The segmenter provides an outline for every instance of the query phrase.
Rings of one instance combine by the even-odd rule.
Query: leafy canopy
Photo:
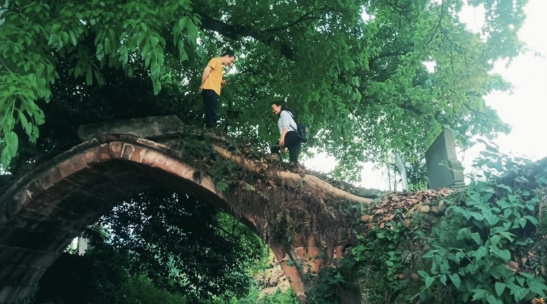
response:
[[[176,113],[193,113],[187,123],[201,125],[200,98],[197,93],[202,69],[210,57],[219,55],[223,47],[232,47],[237,53],[236,69],[227,76],[229,83],[223,91],[221,114],[230,130],[241,136],[258,135],[264,142],[277,137],[274,119],[269,112],[269,102],[286,97],[288,104],[311,129],[314,139],[308,144],[333,153],[347,173],[357,172],[356,161],[380,159],[387,151],[398,151],[409,156],[422,154],[444,125],[459,131],[461,139],[474,134],[490,135],[509,130],[493,110],[485,105],[483,97],[493,90],[507,90],[511,86],[497,75],[490,73],[495,60],[515,57],[523,48],[516,35],[524,19],[523,8],[526,0],[474,0],[467,4],[486,8],[485,22],[481,33],[472,33],[457,19],[464,2],[454,0],[432,1],[424,0],[266,1],[163,1],[159,4],[148,0],[114,1],[47,2],[18,0],[4,2],[0,15],[1,62],[0,145],[3,166],[8,167],[23,142],[37,143],[45,129],[59,128],[59,121],[92,109],[99,113],[106,108],[93,107],[107,100],[112,110],[102,120],[129,116],[115,104],[127,104],[126,95],[147,96],[146,102],[153,107],[167,100],[178,103],[170,109]],[[136,91],[114,91],[115,87],[130,87]],[[47,106],[58,116],[44,115]],[[80,97],[85,103],[69,103]],[[129,86],[137,80],[144,85]],[[137,114],[151,115],[160,111]]]

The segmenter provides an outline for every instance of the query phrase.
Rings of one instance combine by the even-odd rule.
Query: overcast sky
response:
[[[536,160],[547,157],[547,41],[545,32],[547,28],[547,0],[530,0],[525,9],[527,17],[523,26],[519,33],[520,39],[526,44],[530,51],[514,59],[507,68],[506,63],[501,62],[496,65],[495,72],[499,73],[514,85],[513,94],[496,92],[486,97],[487,104],[496,110],[503,121],[511,125],[512,129],[511,133],[507,135],[502,135],[495,141],[503,152],[520,155]],[[471,28],[480,26],[482,11],[475,9],[470,9],[465,13],[466,17],[462,16]],[[466,162],[476,153],[466,153]]]

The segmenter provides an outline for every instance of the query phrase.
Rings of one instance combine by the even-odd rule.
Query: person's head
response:
[[[272,102],[271,107],[272,107],[272,111],[275,115],[279,115],[285,108],[283,102],[279,101],[274,101],[276,102]]]
[[[230,49],[226,49],[222,54],[220,58],[221,58],[221,63],[225,66],[229,66],[234,63],[236,59],[234,51]]]

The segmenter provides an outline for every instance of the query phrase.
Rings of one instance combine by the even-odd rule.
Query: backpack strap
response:
[[[290,127],[293,128],[293,131],[297,131],[298,125],[299,123],[298,122],[291,111],[285,110],[283,110],[289,113],[293,119],[295,123],[297,126],[297,128],[295,129],[289,124]]]

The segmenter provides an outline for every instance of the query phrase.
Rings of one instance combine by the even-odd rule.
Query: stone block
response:
[[[126,160],[130,160],[132,155],[135,151],[135,146],[131,144],[124,144],[122,149],[121,158]]]
[[[109,154],[112,158],[121,158],[123,146],[123,143],[121,142],[111,142],[108,144],[108,148]]]
[[[71,162],[75,173],[86,168],[88,168],[87,162],[85,158],[82,154],[78,154],[70,159]]]
[[[78,136],[83,141],[87,141],[105,134],[127,134],[145,138],[152,138],[163,137],[184,132],[184,124],[177,116],[172,115],[170,116],[163,116],[131,119],[125,120],[113,121],[84,125],[80,126],[78,130]]]
[[[461,164],[457,159],[455,144],[455,140],[451,129],[444,129],[442,133],[437,138],[426,152],[426,164],[430,189],[449,188],[460,188],[464,186],[463,168]]]

